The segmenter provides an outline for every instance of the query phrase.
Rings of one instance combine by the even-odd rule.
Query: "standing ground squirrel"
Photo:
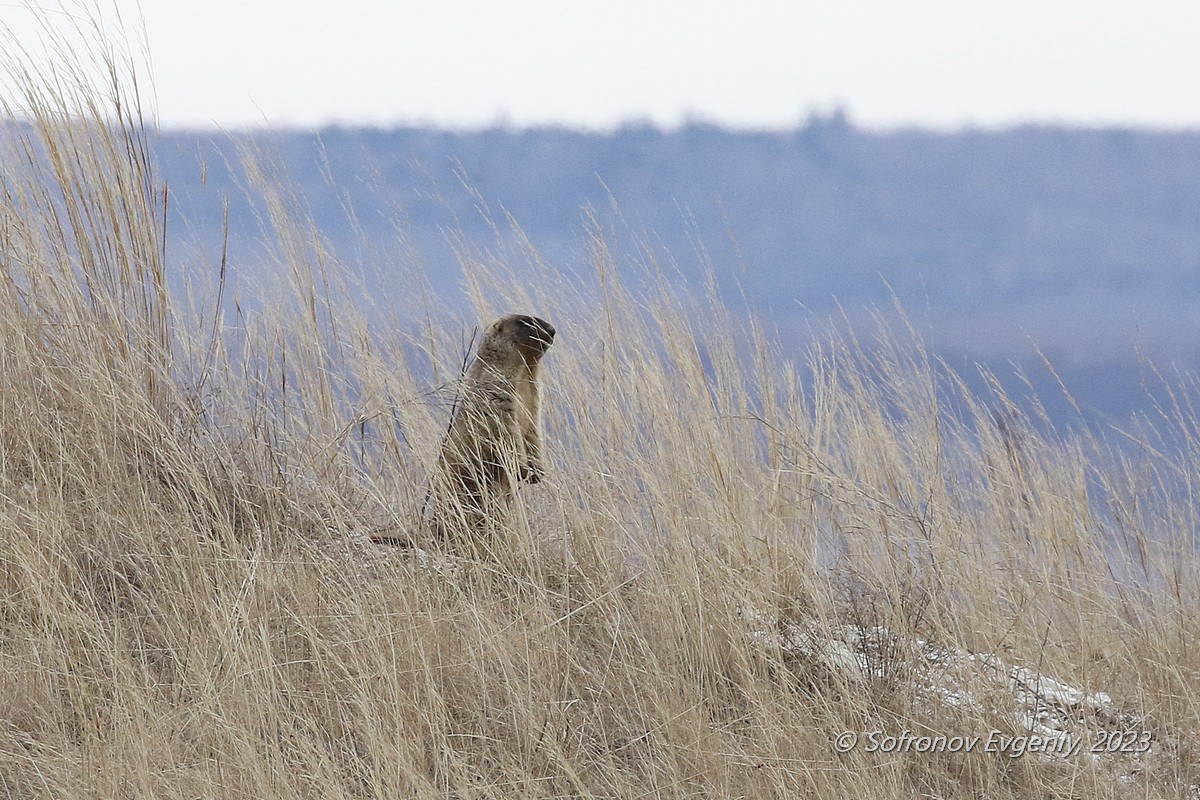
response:
[[[555,337],[555,327],[541,318],[512,313],[495,321],[483,335],[473,363],[466,373],[457,407],[441,450],[432,488],[435,530],[440,539],[448,540],[479,535],[489,522],[500,520],[511,501],[514,481],[539,482],[544,474],[541,447],[541,429],[539,364]]]

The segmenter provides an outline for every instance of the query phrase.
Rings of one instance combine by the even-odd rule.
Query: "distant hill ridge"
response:
[[[222,197],[231,196],[231,251],[249,253],[260,232],[240,193],[239,148],[254,143],[267,150],[300,187],[322,232],[339,248],[358,248],[359,234],[347,223],[344,206],[355,207],[362,232],[386,254],[399,226],[409,250],[442,276],[437,283],[450,296],[456,279],[447,230],[488,246],[496,237],[479,208],[483,202],[502,226],[509,212],[551,264],[579,261],[586,248],[583,209],[589,207],[628,252],[639,235],[675,258],[683,281],[699,279],[706,261],[695,254],[701,242],[724,290],[771,316],[785,339],[798,341],[835,311],[834,297],[853,317],[870,305],[888,306],[890,288],[951,360],[1033,364],[1035,344],[1080,383],[1072,386],[1086,406],[1121,417],[1138,403],[1138,351],[1160,363],[1196,364],[1196,331],[1200,316],[1200,132],[1035,127],[943,133],[915,130],[876,132],[856,128],[838,114],[815,117],[790,132],[741,132],[695,123],[671,131],[633,124],[607,134],[563,129],[451,131],[409,128],[225,134],[165,132],[157,140],[159,161],[173,191],[176,243],[198,242],[210,249],[220,241]],[[389,279],[387,258],[376,255],[368,269],[380,292],[403,291]]]

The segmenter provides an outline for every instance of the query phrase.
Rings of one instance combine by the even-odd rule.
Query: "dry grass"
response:
[[[464,254],[480,320],[508,310],[537,311],[561,331],[546,364],[548,481],[523,490],[497,557],[424,568],[413,554],[363,544],[368,532],[415,526],[447,410],[445,390],[463,359],[459,328],[432,312],[385,329],[365,324],[336,287],[338,266],[283,195],[270,195],[279,302],[253,313],[210,302],[202,324],[165,289],[163,186],[152,170],[137,104],[118,78],[115,93],[61,92],[28,72],[4,137],[0,248],[0,797],[474,798],[479,797],[973,797],[1178,796],[1200,778],[1195,741],[1200,694],[1195,556],[1196,426],[1182,399],[1173,414],[1183,454],[1118,456],[1088,436],[1042,436],[1002,395],[974,398],[903,333],[862,344],[841,339],[807,355],[803,376],[756,327],[711,301],[678,300],[666,287],[631,295],[598,234],[587,277],[567,278],[529,252],[512,268]],[[837,754],[830,743],[841,730],[970,733],[1006,725],[1003,708],[964,710],[935,704],[914,689],[905,647],[874,647],[866,676],[846,674],[762,637],[762,619],[832,630],[846,624],[1008,657],[1090,690],[1106,690],[1137,725],[1154,729],[1156,748],[1126,780],[1103,762],[971,754]]]

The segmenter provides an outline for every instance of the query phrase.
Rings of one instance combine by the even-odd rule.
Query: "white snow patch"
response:
[[[1061,744],[1035,755],[1052,760],[1079,758],[1095,763],[1111,760],[1119,778],[1133,779],[1141,770],[1141,761],[1159,742],[1151,734],[1146,751],[1092,752],[1092,745],[1109,733],[1145,730],[1146,722],[1121,711],[1107,691],[1090,692],[1021,664],[1009,664],[996,653],[975,653],[896,633],[882,626],[836,625],[823,627],[814,621],[794,621],[758,608],[744,608],[740,616],[748,622],[750,636],[763,646],[778,647],[784,655],[798,655],[815,660],[831,671],[858,683],[885,677],[911,682],[919,695],[954,710],[1008,720],[1014,731],[1036,735]]]

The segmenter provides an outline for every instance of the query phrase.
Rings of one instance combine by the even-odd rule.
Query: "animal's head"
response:
[[[483,342],[511,342],[527,363],[535,363],[542,357],[552,344],[556,333],[554,326],[547,321],[537,317],[521,314],[509,314],[495,321],[490,327]]]

